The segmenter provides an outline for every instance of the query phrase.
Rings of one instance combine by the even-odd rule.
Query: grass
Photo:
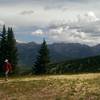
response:
[[[16,77],[10,78],[8,82],[5,82],[2,77],[0,80],[0,100],[100,100],[100,74],[98,73],[94,73],[96,74],[88,74],[70,75],[59,75],[41,76],[34,76]]]

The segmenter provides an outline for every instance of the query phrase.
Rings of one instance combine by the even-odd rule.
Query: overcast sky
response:
[[[94,45],[100,43],[100,0],[0,0],[0,25],[6,24],[4,25],[8,26],[12,26],[17,40],[20,41],[26,42],[33,41],[40,43],[43,39],[44,37],[49,43],[58,42],[64,42],[69,43],[67,42],[72,42],[77,43],[75,42],[82,43],[92,45]]]

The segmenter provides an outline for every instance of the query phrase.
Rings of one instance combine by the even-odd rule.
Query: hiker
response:
[[[9,72],[13,71],[12,70],[12,67],[10,63],[9,64],[8,59],[5,59],[3,67],[5,74],[5,80],[7,81],[8,80],[8,76]]]

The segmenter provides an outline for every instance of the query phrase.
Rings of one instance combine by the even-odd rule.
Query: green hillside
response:
[[[100,56],[94,56],[96,57],[91,57],[80,59],[73,60],[60,62],[59,63],[51,64],[48,70],[51,72],[49,73],[59,74],[57,73],[61,74],[68,73],[73,73],[88,72],[99,72],[100,70]]]

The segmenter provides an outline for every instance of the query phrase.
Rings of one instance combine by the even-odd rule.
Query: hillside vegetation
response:
[[[8,82],[6,82],[2,79],[0,79],[0,100],[100,100],[100,75],[99,73],[97,74],[88,74],[70,75],[64,75],[46,76],[31,76],[15,78],[10,78]]]
[[[53,64],[52,63],[48,69],[48,72],[51,74],[58,74],[73,73],[77,73],[92,72],[100,72],[100,56],[94,56],[96,57],[91,57],[80,59],[65,61]]]

